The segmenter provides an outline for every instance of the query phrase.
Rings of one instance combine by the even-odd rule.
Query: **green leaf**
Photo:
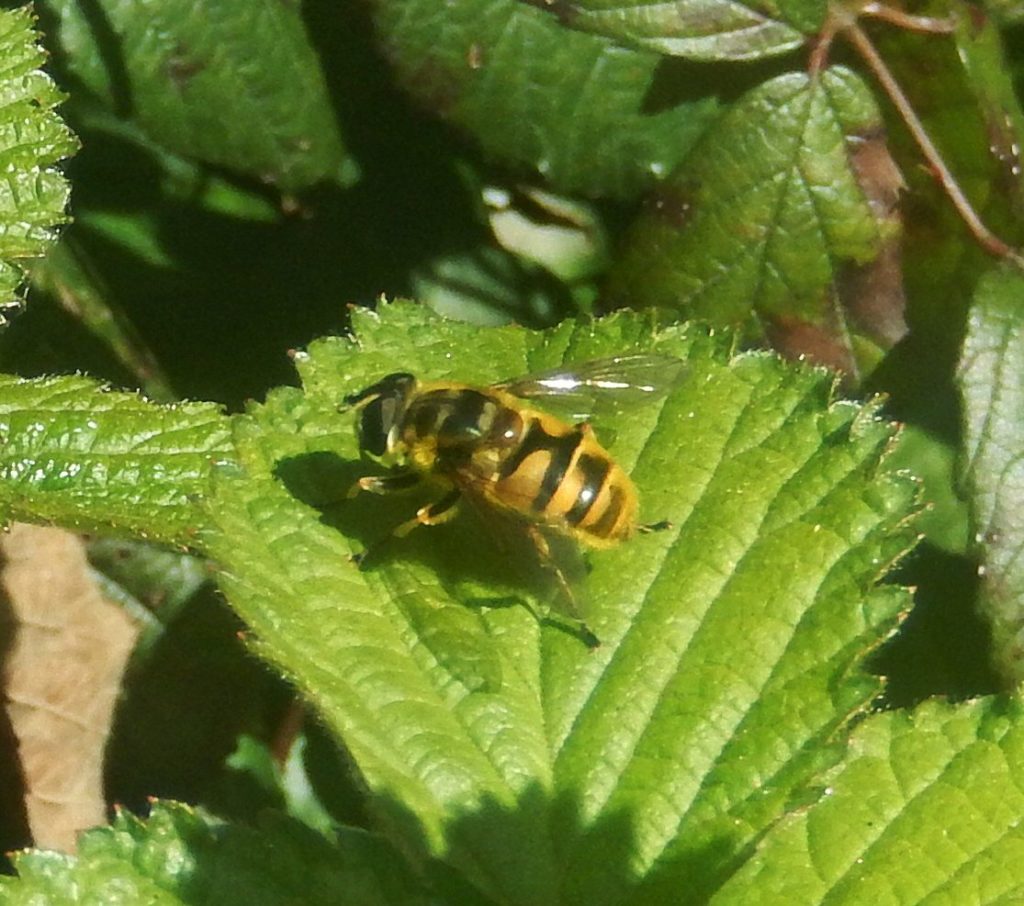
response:
[[[805,39],[799,28],[813,33],[824,19],[825,3],[816,2],[776,3],[771,1],[743,3],[732,0],[701,0],[685,4],[650,0],[575,0],[553,5],[543,0],[524,0],[557,15],[564,24],[646,49],[696,60],[749,60],[782,53],[799,47]],[[785,16],[802,13],[800,24],[787,22]]]
[[[900,295],[889,310],[872,303],[873,294],[858,288],[851,272],[877,262],[887,242],[897,237],[900,223],[876,204],[858,176],[871,167],[855,159],[881,127],[880,116],[867,86],[851,71],[835,67],[812,79],[802,72],[783,75],[752,90],[724,116],[638,220],[613,270],[607,295],[609,305],[660,306],[678,316],[705,318],[716,324],[746,324],[750,336],[770,339],[780,348],[853,371],[872,364],[904,332]],[[893,199],[898,171],[875,164],[886,176],[872,178]],[[881,161],[889,160],[883,146],[872,149]]]
[[[143,822],[124,812],[119,814],[111,827],[89,831],[80,840],[77,858],[51,852],[24,852],[14,858],[20,878],[0,877],[0,896],[6,904],[36,906],[87,903],[122,904],[195,904],[222,903],[269,904],[294,903],[383,905],[398,903],[421,904],[428,900],[422,888],[383,841],[358,831],[345,831],[336,846],[294,821],[269,816],[259,830],[215,821],[183,805],[156,802],[149,819]]]
[[[1024,539],[1024,473],[1020,453],[1024,443],[1024,276],[1006,268],[990,272],[979,284],[971,314],[958,377],[964,403],[965,437],[964,479],[968,494],[974,538],[983,563],[979,605],[992,625],[994,658],[1006,681],[1015,685],[1024,677],[1019,638],[1024,619],[1020,602],[1024,599],[1024,574],[1019,556]]]
[[[46,56],[36,43],[33,15],[29,7],[12,10],[0,10],[0,170],[4,175],[0,188],[0,326],[4,323],[3,308],[13,301],[25,276],[25,266],[30,259],[41,256],[56,237],[56,227],[65,222],[69,185],[55,165],[76,151],[77,142],[53,109],[64,99],[49,77],[40,68]]]
[[[92,540],[88,546],[88,557],[105,596],[122,604],[142,624],[143,635],[169,621],[210,579],[209,565],[198,557],[142,541],[100,537]],[[135,655],[144,644],[136,645]]]
[[[109,116],[137,122],[153,141],[181,155],[237,170],[294,192],[324,179],[349,184],[356,174],[343,146],[318,59],[304,28],[298,6],[273,2],[164,0],[143,6],[103,0],[85,6],[72,0],[48,0],[46,5],[58,22],[55,30],[69,75],[80,85],[75,97],[97,101]]]
[[[845,721],[868,704],[879,686],[856,667],[908,603],[901,588],[872,586],[914,540],[904,523],[914,495],[911,481],[878,472],[893,431],[870,410],[831,399],[831,380],[824,372],[791,369],[768,355],[730,356],[728,342],[695,329],[653,330],[648,318],[625,315],[535,334],[514,327],[487,331],[439,321],[421,308],[398,304],[355,316],[357,339],[317,342],[299,362],[306,394],[282,390],[235,425],[243,469],[222,469],[210,507],[209,549],[224,568],[222,588],[254,631],[254,646],[296,681],[343,743],[371,792],[370,812],[402,851],[441,858],[484,896],[500,902],[704,902],[821,768],[834,760]],[[548,601],[526,568],[492,549],[486,524],[468,514],[441,528],[421,530],[402,540],[372,569],[360,571],[347,559],[407,516],[416,502],[375,498],[341,502],[345,490],[366,468],[359,462],[350,418],[337,416],[338,400],[393,370],[486,383],[537,368],[650,348],[686,359],[687,374],[665,402],[621,413],[612,451],[639,484],[644,519],[670,519],[675,527],[593,555],[581,593],[602,646],[592,652],[555,620],[537,621]]]
[[[890,713],[871,717],[854,732],[847,761],[822,780],[820,800],[811,808],[795,812],[767,835],[752,858],[711,901],[714,906],[793,903],[863,904],[872,902],[993,904],[1019,902],[1024,895],[1024,871],[1020,858],[1024,837],[1019,823],[1024,804],[1024,722],[1019,699],[988,699],[954,706],[933,701],[910,713]]]
[[[154,405],[133,394],[109,392],[92,380],[76,377],[26,380],[0,374],[0,518],[52,522],[82,531],[111,531],[140,534],[156,541],[192,544],[203,514],[197,505],[214,461],[231,457],[228,421],[213,404]]]
[[[907,470],[921,480],[923,510],[916,525],[929,542],[946,552],[963,553],[968,549],[969,521],[966,504],[956,489],[959,452],[947,441],[912,424],[903,426],[892,454],[887,463],[892,470]]]
[[[698,73],[657,71],[662,58],[652,53],[629,50],[603,38],[564,29],[551,17],[516,0],[467,0],[453,5],[431,0],[376,0],[372,5],[381,39],[403,87],[427,107],[464,129],[496,160],[517,169],[529,166],[562,192],[629,198],[650,187],[681,161],[719,109],[709,90],[702,92]]]

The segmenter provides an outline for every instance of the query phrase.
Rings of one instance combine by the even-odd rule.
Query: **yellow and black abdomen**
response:
[[[637,495],[631,479],[597,441],[588,427],[570,425],[548,414],[534,410],[520,412],[527,425],[519,443],[504,457],[497,471],[493,492],[495,499],[513,506],[529,518],[561,530],[592,546],[607,547],[627,538],[637,529]]]

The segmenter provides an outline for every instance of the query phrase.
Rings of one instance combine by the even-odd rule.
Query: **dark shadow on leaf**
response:
[[[404,537],[394,537],[393,529],[414,516],[419,506],[438,498],[427,486],[390,496],[361,493],[349,499],[348,492],[360,477],[374,473],[376,467],[360,461],[345,460],[329,452],[316,452],[281,460],[275,467],[275,475],[297,499],[321,511],[321,521],[370,552],[360,567],[369,570],[384,569],[401,562],[414,562],[428,567],[455,600],[475,608],[509,606],[513,602],[528,606],[539,618],[578,636],[578,629],[570,618],[563,619],[547,610],[563,610],[554,576],[545,570],[519,519],[495,510],[464,504],[451,522],[439,526],[419,527]],[[548,538],[556,562],[572,586],[579,586],[586,573],[586,563],[575,543],[555,535]]]
[[[304,454],[279,460],[274,466],[274,474],[295,498],[307,505],[317,509],[338,508],[346,503],[348,493],[358,479],[370,472],[370,467],[365,463],[355,460],[346,460],[333,453],[323,451]]]
[[[367,809],[367,790],[348,750],[335,740],[328,729],[318,717],[307,711],[304,727],[306,745],[303,751],[303,766],[319,802],[338,824],[368,828],[371,822]]]
[[[210,823],[174,802],[155,802],[148,820],[153,827],[144,831],[133,817],[125,815],[119,821],[123,839],[118,849],[121,858],[135,861],[137,871],[183,902],[226,903],[268,906],[285,903],[300,903],[314,906],[343,903],[366,906],[395,903],[423,906],[439,902],[432,883],[414,875],[400,855],[382,837],[351,828],[340,828],[334,841],[292,818],[268,809],[251,823]],[[454,895],[442,898],[440,903],[481,902],[456,880],[450,885]],[[110,835],[109,829],[90,832],[100,838]]]
[[[478,807],[450,816],[444,828],[449,850],[445,860],[463,883],[470,882],[484,902],[519,904],[582,904],[597,906],[671,903],[675,906],[703,904],[753,850],[752,845],[739,854],[727,832],[687,848],[686,855],[656,864],[648,874],[636,872],[638,816],[626,809],[613,810],[583,827],[581,796],[572,790],[554,795],[533,783],[519,794],[513,806],[485,796]],[[381,798],[371,807],[392,826],[416,835],[414,849],[426,848],[418,822],[399,803]]]

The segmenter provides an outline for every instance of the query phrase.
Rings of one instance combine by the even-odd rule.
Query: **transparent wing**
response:
[[[586,418],[601,410],[628,407],[659,399],[667,393],[683,372],[684,364],[679,358],[657,354],[634,354],[596,359],[581,363],[572,363],[549,370],[493,385],[520,398],[558,400],[558,408],[571,412],[575,418]]]

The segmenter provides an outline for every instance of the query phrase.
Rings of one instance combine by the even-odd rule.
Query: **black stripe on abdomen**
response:
[[[532,454],[550,449],[551,445],[557,438],[546,433],[538,420],[534,419],[530,424],[518,447],[510,453],[501,465],[498,475],[499,480],[507,479],[515,473]]]
[[[533,454],[544,454],[548,461],[540,481],[537,493],[529,505],[534,512],[543,512],[562,482],[578,447],[583,440],[583,433],[576,429],[555,436],[547,432],[539,419],[535,419],[530,424],[520,444],[500,466],[498,481],[508,479],[516,473]]]
[[[597,521],[589,530],[595,536],[601,538],[609,538],[621,518],[626,502],[626,498],[621,489],[614,482],[609,489],[609,496],[607,504]]]
[[[595,456],[583,453],[578,459],[575,468],[581,472],[581,488],[573,505],[564,517],[569,525],[579,525],[587,516],[600,494],[611,470],[612,464],[608,458]]]
[[[531,505],[534,512],[543,512],[561,485],[571,465],[576,451],[584,439],[581,431],[575,430],[569,433],[550,439],[547,449],[550,455],[550,460],[543,475],[538,492]]]
[[[569,462],[579,439],[575,433],[560,435],[549,434],[538,419],[533,419],[519,445],[500,466],[498,477],[499,481],[511,478],[533,454],[542,454],[549,459],[540,483],[537,495],[530,501],[530,508],[535,511],[542,511],[552,496],[565,472],[565,465],[559,466],[561,462]]]

